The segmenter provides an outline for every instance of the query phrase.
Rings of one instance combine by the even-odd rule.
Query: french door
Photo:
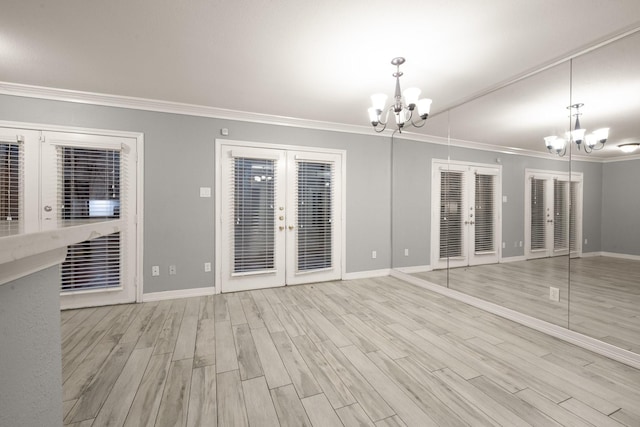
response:
[[[137,294],[137,227],[136,223],[137,173],[137,138],[108,136],[80,133],[43,131],[13,128],[0,128],[0,172],[13,165],[15,182],[10,185],[12,197],[8,209],[0,208],[3,219],[0,223],[4,232],[36,232],[99,221],[120,220],[119,231],[69,246],[65,260],[61,266],[60,291],[62,308],[71,308],[135,302]],[[17,162],[10,160],[18,154]]]
[[[458,267],[499,262],[500,255],[499,244],[501,236],[500,168],[491,166],[449,162],[434,160],[432,182],[432,240],[435,244],[432,248],[432,268]]]
[[[220,263],[219,283],[222,292],[229,292],[340,279],[342,274],[342,154],[269,148],[221,143],[219,150],[220,174],[220,222],[218,248]]]
[[[561,173],[550,171],[540,171],[526,170],[525,205],[525,255],[527,259],[542,258],[570,254],[581,255],[582,225],[582,175],[574,173],[570,177],[568,173]]]

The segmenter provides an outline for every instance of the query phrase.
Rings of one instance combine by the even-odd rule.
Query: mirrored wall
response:
[[[428,135],[423,142],[396,138],[393,143],[393,267],[434,284],[447,287],[632,351],[640,353],[640,211],[640,150],[625,154],[618,145],[640,143],[640,32],[635,32],[538,71],[498,89],[430,118],[421,133]],[[578,111],[581,126],[589,133],[602,127],[611,129],[604,147],[585,154],[585,143],[568,142],[565,150],[545,149],[545,136],[565,137],[566,132],[574,129]],[[566,107],[582,103],[579,110]]]

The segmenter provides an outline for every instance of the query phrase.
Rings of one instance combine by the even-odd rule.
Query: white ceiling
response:
[[[569,62],[562,64],[452,110],[451,114],[437,114],[522,75],[549,65],[640,25],[640,0],[408,0],[401,2],[326,0],[234,0],[101,0],[3,0],[0,16],[0,81],[81,91],[184,103],[262,114],[366,127],[370,94],[382,91],[392,95],[394,84],[390,59],[404,55],[402,87],[417,86],[433,101],[433,122],[416,132],[444,136],[448,127],[454,138],[527,149],[541,149],[543,135],[562,132],[569,98]],[[633,91],[639,99],[640,43],[626,43],[622,63],[617,42],[602,49],[628,72],[611,67],[594,67],[589,54],[574,59],[574,83],[583,78],[583,96],[584,108],[583,125],[588,128],[596,121],[610,126],[614,140],[616,129],[605,113],[624,107],[617,117],[630,110],[622,100]],[[611,78],[602,76],[605,71],[615,73],[615,91],[610,91]],[[597,110],[594,105],[607,105],[607,109]],[[640,130],[629,137],[640,138]]]

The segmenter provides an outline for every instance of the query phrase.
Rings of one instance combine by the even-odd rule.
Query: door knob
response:
[[[279,226],[279,230],[282,231],[286,228],[283,226]]]
[[[289,230],[292,230],[296,227],[294,225],[290,225],[288,226]]]
[[[52,207],[48,205],[46,206],[44,206],[44,211],[46,212],[50,212],[52,211]]]

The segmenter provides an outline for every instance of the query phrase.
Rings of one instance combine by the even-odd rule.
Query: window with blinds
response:
[[[531,223],[531,250],[541,250],[546,248],[546,224],[545,189],[545,180],[541,179],[531,178],[531,197],[530,201]]]
[[[231,217],[234,218],[233,225],[233,273],[248,273],[275,269],[275,223],[276,219],[275,200],[276,177],[274,160],[243,158],[238,157],[233,159],[233,200]]]
[[[566,250],[569,245],[569,181],[554,179],[554,221],[553,225],[554,229],[554,250]]]
[[[571,181],[570,186],[570,203],[569,230],[570,242],[569,240],[570,251],[576,251],[578,248],[578,215],[578,209],[579,183]]]
[[[11,235],[19,232],[22,206],[20,194],[22,194],[21,188],[22,160],[22,152],[19,143],[0,142],[0,235]]]
[[[495,252],[495,241],[494,234],[496,207],[494,203],[495,199],[495,176],[475,173],[475,222],[475,254]]]
[[[334,169],[333,164],[304,161],[296,161],[296,192],[297,242],[297,271],[301,272],[306,271],[323,269],[332,267],[332,254],[333,222],[332,218],[334,186]]]
[[[441,184],[440,205],[440,258],[457,257],[462,256],[464,252],[463,241],[464,212],[462,207],[464,190],[464,175],[462,172],[450,171],[440,171]]]
[[[60,146],[57,148],[58,160],[58,182],[59,220],[76,220],[120,218],[121,190],[121,154],[120,150],[83,148]],[[71,291],[120,287],[121,265],[121,232],[72,245],[68,249],[67,256],[62,266],[61,291]]]

